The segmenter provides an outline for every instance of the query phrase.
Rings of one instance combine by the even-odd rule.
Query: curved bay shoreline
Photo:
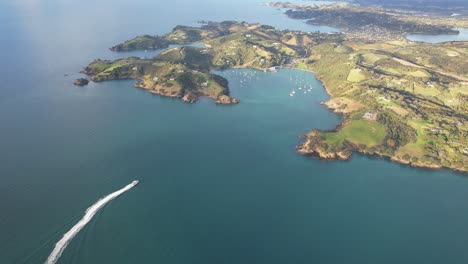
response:
[[[444,49],[457,50],[442,62],[457,63],[468,56],[463,50],[467,43],[424,44],[405,41],[380,41],[368,42],[350,41],[343,34],[278,30],[268,26],[243,22],[225,21],[221,22],[207,22],[200,27],[177,26],[168,34],[154,37],[145,35],[124,42],[113,47],[113,51],[145,49],[176,44],[204,43],[205,48],[198,48],[185,46],[166,50],[152,59],[142,59],[134,57],[112,61],[95,60],[82,71],[96,81],[119,79],[137,79],[136,87],[146,89],[151,93],[180,99],[188,103],[196,102],[199,96],[206,96],[214,99],[217,104],[238,104],[239,100],[229,96],[228,80],[210,72],[232,68],[254,68],[266,71],[278,68],[288,68],[309,71],[321,82],[330,98],[325,104],[329,109],[343,116],[343,122],[332,131],[314,130],[303,136],[304,140],[297,148],[298,153],[318,156],[327,159],[349,159],[353,152],[386,157],[398,163],[427,168],[447,168],[467,173],[467,155],[463,153],[464,132],[466,124],[462,117],[467,115],[462,106],[444,106],[432,98],[420,93],[419,86],[432,83],[432,87],[446,85],[451,89],[467,86],[460,80],[463,74],[441,65],[418,67],[422,62],[416,63],[413,57],[400,53],[403,46],[415,53],[430,49]],[[406,87],[412,85],[412,92],[395,84],[404,82]],[[447,139],[445,130],[458,131]],[[438,74],[449,70],[452,76]],[[441,56],[431,51],[427,56]],[[429,120],[428,113],[435,115]],[[444,138],[449,144],[442,145]],[[382,66],[392,70],[383,71]],[[443,125],[436,129],[436,123]],[[451,126],[446,128],[448,119]]]

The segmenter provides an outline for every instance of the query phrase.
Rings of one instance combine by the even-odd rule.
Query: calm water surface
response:
[[[458,35],[430,35],[416,34],[408,35],[408,39],[413,41],[417,41],[431,43],[439,43],[451,41],[468,41],[468,28],[460,28],[456,29],[460,32]]]
[[[106,206],[66,249],[60,263],[371,263],[466,263],[468,259],[468,183],[465,177],[449,171],[421,170],[358,155],[348,162],[327,162],[297,155],[293,149],[301,140],[297,137],[312,128],[329,129],[339,123],[340,118],[319,104],[328,98],[321,85],[311,73],[288,70],[266,73],[250,70],[232,70],[219,73],[229,80],[233,95],[243,100],[240,105],[224,107],[205,99],[194,105],[152,95],[132,87],[133,81],[112,81],[79,88],[71,84],[82,67],[95,58],[116,58],[130,55],[151,56],[141,52],[112,54],[107,47],[139,34],[162,34],[178,24],[195,25],[198,20],[242,20],[307,31],[333,29],[312,27],[283,15],[284,11],[260,6],[261,1],[126,1],[56,1],[20,0],[0,2],[0,77],[2,81],[0,97],[0,263],[43,263],[60,237],[80,219],[85,209],[102,197],[139,178],[141,184]],[[290,97],[289,92],[298,86],[297,79],[304,86],[313,87],[311,92]]]

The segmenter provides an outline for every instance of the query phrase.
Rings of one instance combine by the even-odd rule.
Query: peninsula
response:
[[[346,35],[348,40],[363,41],[374,41],[405,40],[407,34],[426,34],[430,35],[443,34],[459,34],[459,31],[453,28],[468,28],[468,20],[463,16],[452,17],[434,14],[418,13],[397,9],[390,9],[372,5],[362,5],[343,3],[342,2],[328,5],[300,5],[287,2],[272,2],[265,4],[267,6],[285,8],[289,9],[285,13],[289,18],[296,19],[306,19],[308,24],[315,25],[323,25],[338,28]]]
[[[350,37],[350,33],[327,33],[278,30],[269,26],[240,22],[226,21],[222,22],[206,22],[200,27],[177,26],[169,33],[162,36],[140,36],[112,47],[115,52],[139,49],[167,49],[152,59],[131,57],[114,61],[95,60],[82,70],[95,82],[118,79],[136,79],[136,86],[158,95],[179,98],[186,102],[196,102],[200,96],[210,97],[220,104],[232,104],[240,101],[230,96],[227,80],[211,71],[232,68],[254,68],[267,70],[276,67],[287,67],[315,72],[318,79],[322,81],[331,99],[323,104],[343,116],[343,122],[333,131],[312,130],[298,147],[299,153],[328,158],[348,159],[353,152],[384,156],[401,163],[430,168],[448,168],[468,173],[468,148],[467,144],[468,126],[468,42],[458,42],[438,44],[428,44],[412,42],[400,38],[391,40],[384,39],[368,40]],[[172,45],[186,45],[194,42],[202,43],[204,47],[183,46],[168,48]]]

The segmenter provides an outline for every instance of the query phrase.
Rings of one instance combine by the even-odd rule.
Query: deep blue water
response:
[[[121,188],[135,179],[141,180],[138,186],[106,206],[66,249],[60,263],[434,263],[467,263],[468,182],[464,176],[445,170],[435,171],[410,168],[383,160],[356,155],[351,161],[321,161],[296,154],[294,148],[300,141],[299,135],[312,128],[329,129],[339,123],[340,118],[319,104],[328,98],[321,85],[311,73],[288,70],[266,73],[250,70],[232,70],[219,73],[228,78],[233,95],[242,99],[241,105],[217,106],[208,98],[190,106],[177,100],[154,96],[132,87],[133,81],[111,81],[78,88],[71,84],[82,67],[95,58],[114,58],[131,55],[151,56],[142,52],[115,54],[107,49],[114,44],[140,34],[162,34],[178,24],[194,25],[198,20],[221,20],[230,19],[264,23],[283,28],[317,30],[301,21],[287,19],[280,10],[260,6],[261,1],[126,1],[48,1],[20,0],[0,3],[0,77],[2,81],[0,97],[0,263],[42,263],[60,238],[83,214],[85,209],[105,195]],[[298,80],[312,89],[310,93],[289,97],[291,89],[297,87]]]

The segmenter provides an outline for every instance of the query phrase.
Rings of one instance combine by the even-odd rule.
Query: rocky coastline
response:
[[[84,86],[88,84],[89,82],[89,80],[84,78],[80,78],[78,79],[77,79],[72,83],[76,86]]]
[[[209,22],[200,27],[177,26],[171,33],[156,38],[141,36],[117,45],[116,51],[148,48],[149,43],[177,41],[181,43],[189,43],[195,40],[204,44],[202,48],[185,46],[166,49],[150,60],[133,57],[115,60],[95,60],[82,70],[95,82],[122,79],[137,79],[135,87],[144,89],[152,94],[179,99],[187,103],[196,103],[201,96],[213,99],[216,104],[225,105],[238,104],[239,100],[229,95],[228,81],[212,71],[237,68],[251,68],[269,70],[285,67],[312,72],[323,85],[330,99],[322,104],[334,112],[342,115],[344,121],[332,131],[314,130],[303,136],[303,142],[296,148],[299,154],[312,155],[325,159],[349,159],[354,152],[385,157],[402,164],[428,168],[445,168],[468,172],[468,149],[463,144],[467,127],[462,117],[466,116],[462,102],[468,100],[461,94],[449,93],[466,87],[466,82],[460,82],[465,74],[464,69],[453,65],[465,65],[468,55],[465,51],[467,43],[424,44],[398,40],[382,40],[368,41],[352,40],[341,34],[279,30],[264,25],[241,22],[226,21],[221,23]],[[450,100],[448,105],[427,95],[429,88]],[[431,65],[423,62],[436,56]]]

